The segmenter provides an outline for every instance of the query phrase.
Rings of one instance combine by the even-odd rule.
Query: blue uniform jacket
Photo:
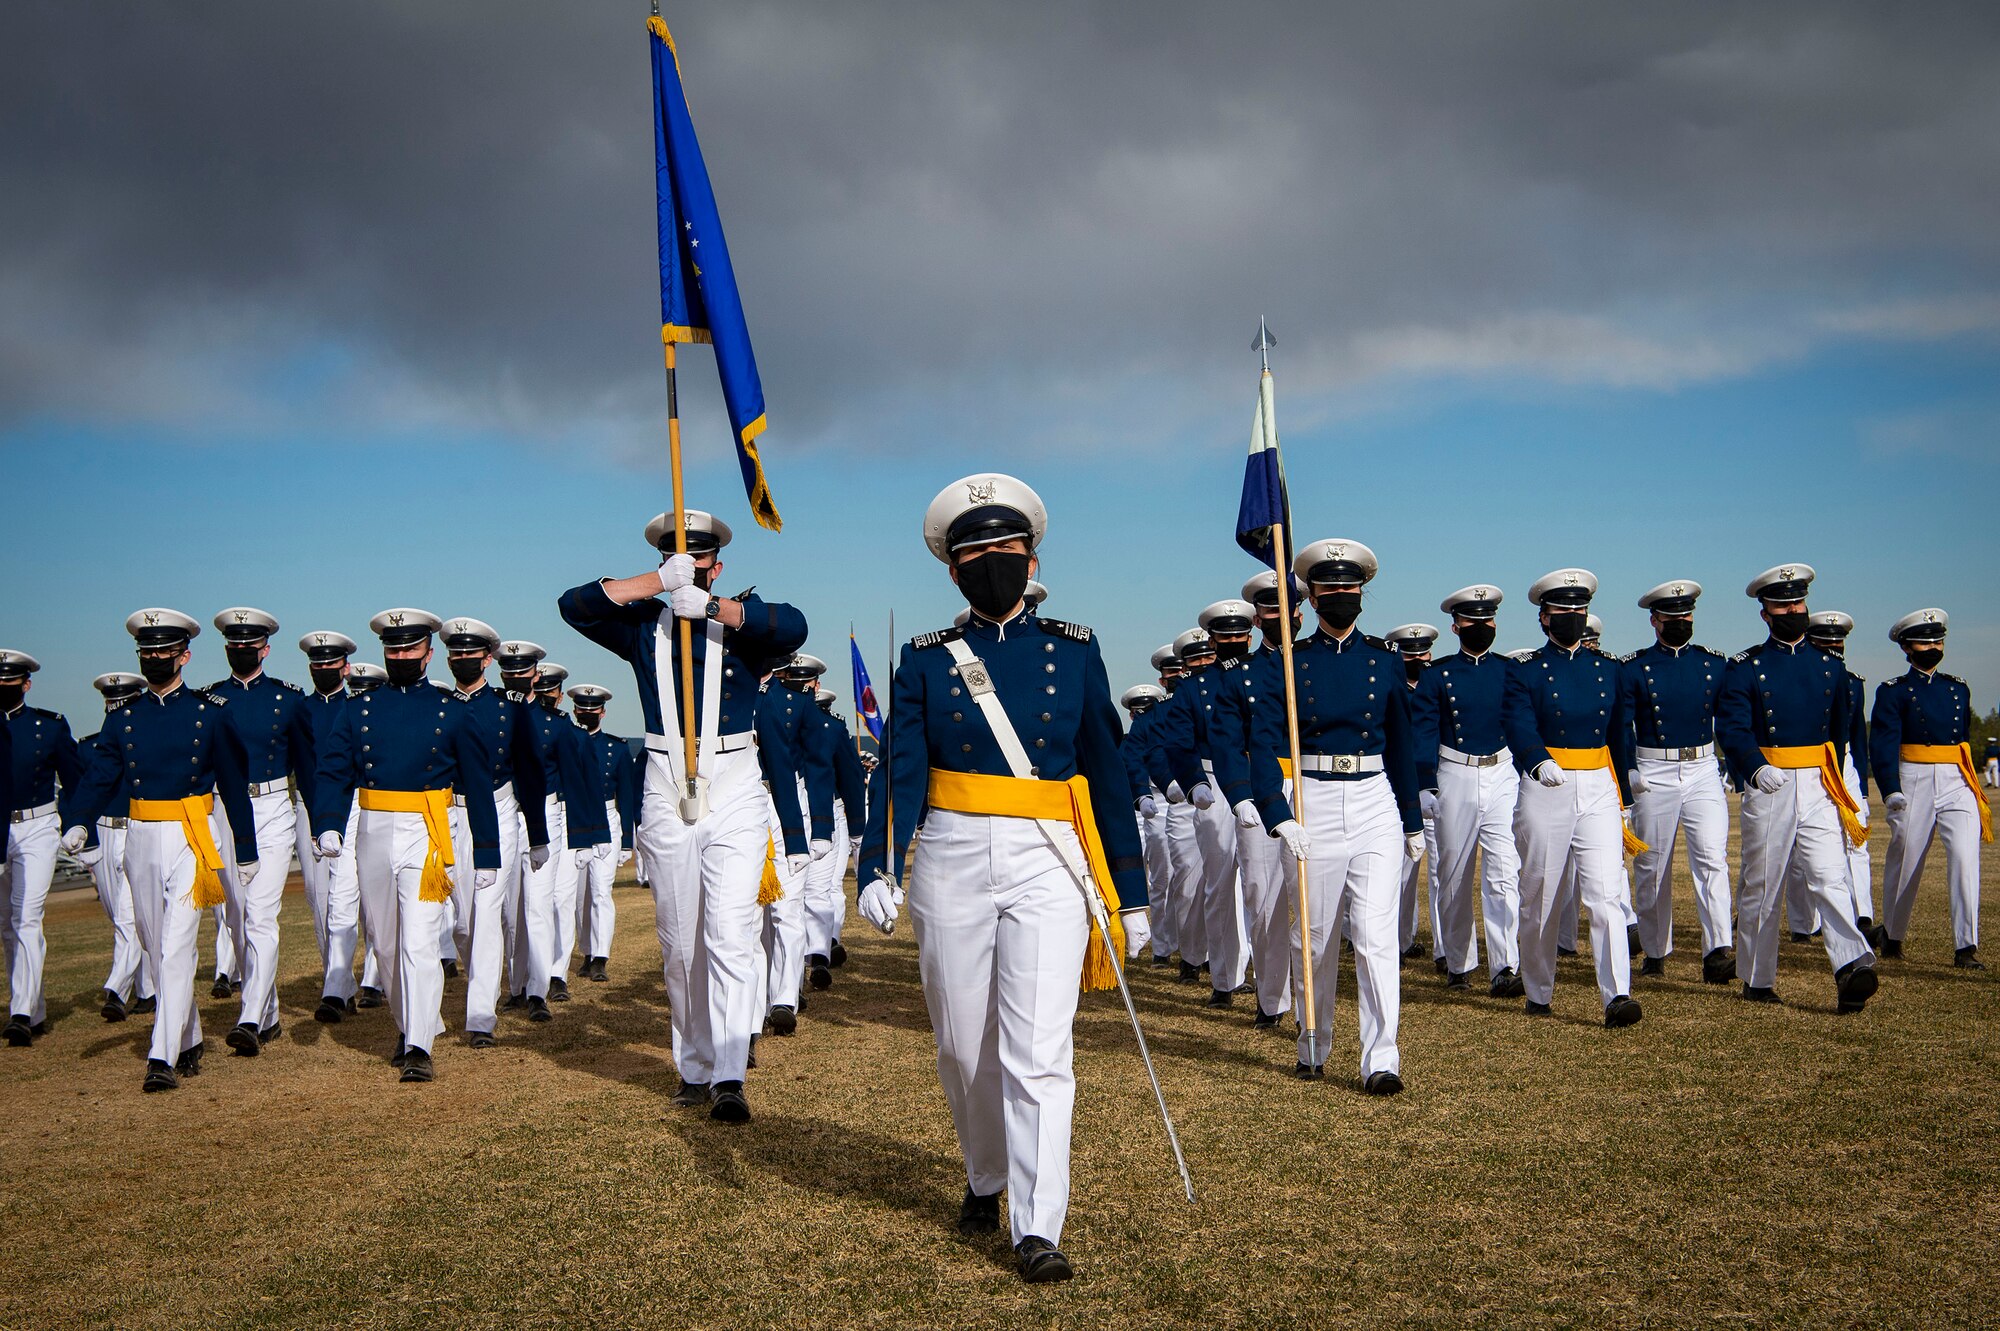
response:
[[[798,786],[806,765],[801,745],[806,739],[803,699],[795,691],[769,680],[760,683],[755,715],[758,760],[779,818],[781,837],[787,856],[808,854],[809,850],[804,813],[798,801]],[[829,793],[826,813],[829,836],[831,823],[831,798]]]
[[[119,779],[110,796],[100,817],[124,817],[128,814],[129,798],[123,791],[123,773],[121,768]],[[95,733],[78,742],[79,753],[87,753],[96,743],[98,737]],[[93,839],[90,844],[94,844],[95,828],[93,823],[91,830]]]
[[[1747,784],[1765,761],[1759,747],[1819,746],[1831,741],[1844,753],[1851,732],[1846,671],[1841,659],[1806,641],[1788,645],[1770,639],[1730,659],[1717,705],[1717,738],[1733,778]]]
[[[565,807],[566,845],[573,850],[607,843],[612,840],[605,810],[609,795],[599,781],[596,761],[587,743],[587,734],[569,716],[523,695],[508,695],[518,706],[537,761],[521,760],[515,770],[517,779],[539,767],[541,791],[555,794]],[[523,787],[517,785],[517,800]]]
[[[1321,631],[1293,643],[1293,682],[1297,698],[1300,750],[1305,755],[1381,755],[1405,833],[1422,830],[1407,683],[1402,659],[1396,651],[1354,629],[1341,639]],[[1279,760],[1290,756],[1281,653],[1259,653],[1247,682],[1250,794],[1268,831],[1297,816],[1284,794]],[[1307,779],[1334,781],[1370,779],[1375,773],[1309,774]]]
[[[616,832],[621,849],[630,850],[639,810],[641,767],[627,740],[600,730],[586,733],[586,745],[594,760],[600,788],[606,792],[608,801],[616,807],[620,825]]]
[[[1186,794],[1205,781],[1222,797],[1230,790],[1248,790],[1248,774],[1245,756],[1236,750],[1236,741],[1241,735],[1242,689],[1249,677],[1245,662],[1218,662],[1186,676],[1161,711],[1153,736],[1162,750],[1170,777]],[[1229,739],[1218,745],[1215,734],[1219,711]],[[1203,766],[1204,761],[1215,768],[1212,776]]]
[[[1436,789],[1440,746],[1471,755],[1491,755],[1508,746],[1503,726],[1503,704],[1508,659],[1490,651],[1476,657],[1460,652],[1433,662],[1421,675],[1409,699],[1413,744],[1420,788]]]
[[[1135,800],[1150,793],[1156,787],[1151,763],[1158,762],[1161,773],[1166,771],[1163,750],[1149,738],[1165,703],[1159,703],[1133,716],[1120,746],[1121,755]]]
[[[91,830],[115,798],[175,800],[214,793],[224,806],[235,841],[235,863],[251,863],[257,859],[256,832],[239,737],[220,717],[228,705],[225,698],[182,684],[163,697],[150,690],[108,714],[83,761],[83,770],[73,794],[66,793],[62,822],[65,829],[80,826]]]
[[[65,793],[73,787],[81,774],[82,761],[68,722],[60,713],[22,704],[4,719],[11,738],[10,777],[10,810],[32,808],[55,801],[58,780]]]
[[[511,782],[525,823],[529,846],[545,846],[549,842],[545,797],[548,792],[547,777],[531,712],[542,710],[531,700],[487,684],[471,694],[454,688],[453,696],[467,705],[486,743],[491,790],[496,791]]]
[[[1716,704],[1728,664],[1726,657],[1695,644],[1676,649],[1656,643],[1626,658],[1621,667],[1621,685],[1625,698],[1627,723],[1632,731],[1630,745],[1660,749],[1696,748],[1714,743]]]
[[[657,597],[622,605],[614,604],[597,581],[567,590],[558,601],[565,622],[597,644],[626,660],[633,668],[648,735],[667,736],[655,674],[656,624],[670,609]],[[724,675],[721,691],[718,726],[723,736],[753,729],[760,673],[746,667],[745,660],[776,660],[790,655],[807,640],[806,618],[790,605],[766,601],[748,592],[737,598],[744,609],[743,627],[725,631],[722,640]],[[694,624],[692,638],[696,733],[707,671],[707,640],[703,624]],[[669,662],[669,678],[678,682],[679,631],[669,621],[667,634],[676,660]],[[673,704],[677,711],[680,691],[675,684]]]
[[[1550,758],[1548,747],[1583,749],[1610,748],[1613,772],[1625,804],[1631,802],[1627,778],[1632,766],[1631,739],[1618,660],[1586,646],[1564,649],[1550,641],[1522,658],[1509,661],[1503,704],[1503,729],[1517,770],[1526,775]]]
[[[767,731],[782,738],[786,758],[784,769],[805,782],[807,798],[805,810],[812,840],[827,841],[832,838],[835,793],[833,739],[810,696],[771,680],[766,684],[757,711],[760,736]],[[773,798],[778,798],[777,764],[767,765],[767,779],[773,782]],[[796,780],[791,789],[796,800]]]
[[[864,885],[884,871],[901,880],[908,839],[925,812],[930,769],[1007,776],[1010,769],[978,705],[964,692],[946,642],[959,637],[985,666],[1038,778],[1060,782],[1082,774],[1089,786],[1092,809],[1122,911],[1148,905],[1138,827],[1130,813],[1133,797],[1119,750],[1121,730],[1098,643],[1087,628],[1024,613],[997,625],[975,615],[966,627],[918,636],[903,648],[892,684],[892,711],[885,723],[885,744],[896,808],[893,855],[889,850],[886,801],[870,800],[857,880]]]
[[[330,734],[319,750],[312,819],[314,835],[344,831],[350,802],[344,794],[358,788],[408,792],[449,788],[464,797],[475,869],[500,868],[497,813],[490,779],[492,758],[472,707],[448,691],[426,680],[407,687],[384,685],[351,701],[339,711]],[[232,828],[239,826],[231,810]]]
[[[1899,746],[1903,745],[1952,745],[1970,741],[1970,728],[1975,718],[1968,685],[1961,678],[1938,671],[1927,674],[1913,667],[1903,675],[1878,685],[1869,733],[1872,768],[1879,792],[1885,797],[1901,791]]]
[[[208,692],[228,700],[224,718],[236,731],[245,751],[246,780],[255,785],[291,778],[300,789],[310,782],[316,769],[314,730],[307,695],[299,688],[261,672],[247,683],[231,676],[209,687]]]
[[[866,808],[866,779],[853,738],[842,718],[821,713],[832,734],[833,773],[835,794],[842,808],[851,833],[865,826]]]

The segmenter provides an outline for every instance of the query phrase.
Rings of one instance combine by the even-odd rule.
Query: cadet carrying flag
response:
[[[856,701],[856,708],[863,722],[879,745],[882,737],[882,723],[876,698],[858,645],[851,629],[850,643],[853,678],[853,695]]]
[[[779,531],[782,525],[767,484],[755,442],[767,425],[762,389],[719,216],[680,79],[677,52],[665,21],[656,12],[648,21],[653,77],[663,342],[712,343],[746,492],[758,524]]]
[[[1291,525],[1288,496],[1275,425],[1273,379],[1267,367],[1262,372],[1239,508],[1236,539],[1240,547],[1280,573],[1291,565]],[[1283,525],[1286,549],[1280,553],[1274,549],[1272,527]]]

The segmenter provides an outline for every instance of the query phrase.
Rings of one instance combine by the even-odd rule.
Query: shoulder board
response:
[[[1621,663],[1628,663],[1636,659],[1638,653],[1634,652],[1626,654],[1613,656],[1613,659]]]
[[[754,584],[740,592],[733,597],[729,598],[738,602],[746,602],[753,593],[755,589]]]
[[[296,694],[303,694],[304,690],[299,686],[283,680],[273,680],[272,682],[282,689],[287,690]]]
[[[1850,669],[1847,673],[1850,679],[1859,684],[1865,684],[1866,679]]]
[[[1940,677],[1949,681],[1963,686],[1967,682],[1960,677],[1953,675],[1939,672]]]
[[[33,714],[53,720],[63,720],[62,715],[54,710],[34,707],[26,709]]]
[[[1751,660],[1754,649],[1747,649],[1729,658],[1732,663],[1744,663]]]
[[[963,630],[952,627],[912,637],[909,644],[912,649],[921,650],[939,646],[949,642],[956,641],[963,637]]]
[[[1521,649],[1507,655],[1514,661],[1524,663],[1533,659],[1537,653],[1537,649]]]
[[[523,692],[512,690],[506,690],[503,695],[507,700],[524,704],[532,701],[531,695]]]
[[[1721,659],[1726,659],[1723,654],[1707,647],[1702,645],[1696,644],[1695,649],[1703,654]]]
[[[1091,641],[1092,631],[1087,627],[1060,620],[1037,617],[1036,622],[1045,633],[1057,636],[1066,637],[1079,642]]]
[[[1364,633],[1363,637],[1366,644],[1378,650],[1387,651],[1394,650],[1385,639]]]
[[[227,705],[227,699],[215,691],[208,689],[195,689],[194,692],[205,701],[219,707]]]

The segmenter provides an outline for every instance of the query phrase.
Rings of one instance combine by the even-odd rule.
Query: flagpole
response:
[[[881,695],[877,695],[878,712],[882,721],[882,740],[880,746],[880,765],[884,774],[885,810],[885,866],[892,871],[892,877],[900,884],[902,877],[895,854],[894,791],[894,777],[891,759],[892,734],[890,713]],[[889,653],[885,660],[886,666],[890,671],[891,693],[893,693],[893,675],[896,637],[893,606],[889,612],[888,623]]]
[[[681,712],[685,759],[684,786],[680,803],[684,821],[693,822],[690,811],[699,816],[700,792],[698,784],[698,721],[695,709],[692,651],[692,624],[690,620],[677,617],[681,694]],[[673,511],[674,546],[676,555],[687,554],[686,516],[683,479],[682,447],[678,409],[675,342],[664,340],[664,359],[668,396],[668,423]]]

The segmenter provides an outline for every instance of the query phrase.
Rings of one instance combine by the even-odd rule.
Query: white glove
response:
[[[1767,764],[1758,768],[1753,775],[1752,781],[1759,791],[1769,794],[1778,792],[1786,784],[1783,772],[1774,766]]]
[[[341,833],[334,831],[321,833],[316,840],[316,845],[320,855],[324,858],[337,858],[342,852],[343,841]]]
[[[1297,860],[1303,862],[1308,856],[1310,849],[1310,840],[1308,834],[1301,824],[1295,820],[1289,819],[1280,823],[1274,830],[1273,834],[1284,843],[1285,850]]]
[[[1257,829],[1261,824],[1261,818],[1253,801],[1245,799],[1234,806],[1236,822],[1239,828],[1246,830]]]
[[[484,890],[492,887],[497,881],[497,871],[492,869],[475,869],[473,882],[475,890]]]
[[[1177,782],[1171,781],[1164,793],[1170,804],[1178,804],[1184,802],[1186,797]]]
[[[823,859],[831,852],[832,844],[830,840],[820,839],[814,839],[809,842],[809,853],[811,861],[816,862]]]
[[[609,859],[619,851],[615,843],[608,842],[592,847],[592,858],[600,861]]]
[[[1419,805],[1421,817],[1426,821],[1435,821],[1439,803],[1438,792],[1430,789],[1421,789],[1419,793]]]
[[[618,854],[617,863],[620,868],[634,860],[634,851],[627,849],[621,849]]]
[[[879,876],[859,890],[858,909],[865,919],[884,935],[892,934],[898,913],[896,894],[891,880]]]
[[[1886,797],[1885,804],[1886,810],[1890,813],[1895,814],[1903,812],[1906,808],[1908,803],[1907,795],[1899,791]]]
[[[1424,840],[1423,835],[1420,831],[1405,834],[1404,841],[1406,858],[1412,863],[1419,861],[1424,853]]]
[[[1142,817],[1149,819],[1154,818],[1158,812],[1158,802],[1150,793],[1140,797],[1137,803],[1137,808]]]
[[[1633,815],[1631,808],[1625,808],[1621,810],[1621,819],[1624,826],[1628,831],[1632,827]]]
[[[1651,788],[1648,780],[1640,769],[1634,768],[1628,774],[1628,783],[1631,794],[1635,797],[1647,793]]]
[[[690,585],[674,591],[670,594],[670,603],[674,615],[679,618],[696,621],[706,621],[710,594],[706,590]]]
[[[100,846],[72,852],[85,868],[95,868],[102,859],[104,847]]]
[[[239,881],[254,878],[257,870],[258,861],[255,857],[247,861],[237,861],[234,865]]]
[[[1205,810],[1213,806],[1216,801],[1216,796],[1211,786],[1205,781],[1197,784],[1190,794],[1189,799],[1193,806],[1198,810]]]
[[[670,595],[695,583],[695,564],[692,555],[683,553],[669,556],[663,560],[659,567],[659,575],[663,592]]]
[[[1534,769],[1533,776],[1543,786],[1552,789],[1562,787],[1566,782],[1566,777],[1562,769],[1552,760],[1546,760]]]
[[[60,841],[61,848],[70,853],[75,854],[83,848],[88,838],[88,829],[79,825],[71,827],[64,832]]]
[[[804,872],[812,861],[812,857],[809,853],[786,856],[788,875],[792,877],[796,877]]]
[[[1125,935],[1127,961],[1137,959],[1151,939],[1148,911],[1142,908],[1122,913],[1121,920]]]
[[[548,862],[550,850],[547,844],[530,846],[529,856],[530,868],[536,870],[543,868]]]
[[[595,855],[596,847],[575,848],[572,852],[573,863],[579,868],[586,866]]]

